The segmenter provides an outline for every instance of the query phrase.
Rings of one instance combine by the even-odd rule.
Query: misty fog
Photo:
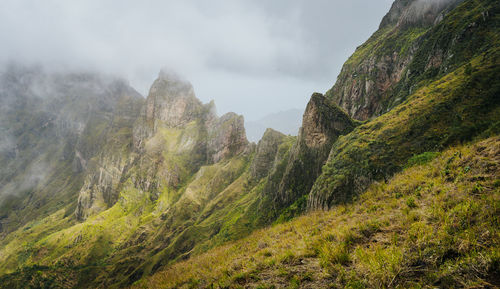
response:
[[[243,114],[247,120],[255,120],[271,113],[293,108],[303,109],[311,93],[315,91],[323,92],[330,88],[346,57],[376,29],[380,19],[392,4],[391,0],[370,1],[366,0],[340,1],[315,0],[277,1],[116,1],[63,1],[7,0],[0,3],[0,63],[19,62],[30,64],[37,63],[54,70],[90,70],[120,76],[128,80],[141,94],[146,95],[151,84],[163,67],[175,70],[193,83],[197,96],[204,102],[215,99],[219,113],[231,111]]]

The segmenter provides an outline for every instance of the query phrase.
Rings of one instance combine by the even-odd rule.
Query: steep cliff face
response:
[[[206,159],[202,162],[215,163],[223,159],[240,153],[249,145],[246,138],[243,117],[234,113],[227,113],[219,118],[215,113],[215,106],[213,102],[203,105],[195,96],[193,87],[190,83],[175,76],[161,72],[159,77],[152,85],[145,107],[145,117],[137,122],[136,128],[138,132],[146,126],[149,138],[162,129],[183,129],[197,126],[197,134],[183,132],[181,138],[185,138],[181,142],[183,147],[195,147],[201,152],[206,153]],[[148,138],[139,134],[136,143]]]
[[[207,150],[209,162],[216,163],[222,159],[241,153],[247,147],[248,143],[245,132],[243,116],[238,115],[234,113],[228,113],[217,119],[207,123],[208,138],[207,143]]]
[[[85,140],[77,144],[77,155],[80,156],[91,147],[97,152],[87,158],[77,157],[77,164],[86,170],[84,170],[85,177],[84,182],[80,190],[76,209],[75,213],[78,219],[82,220],[90,215],[101,211],[115,202],[118,196],[117,191],[120,185],[121,177],[133,163],[134,159],[132,138],[133,126],[140,112],[143,102],[142,97],[135,101],[125,94],[121,98],[113,113],[110,125],[107,129],[100,131],[96,131],[102,128],[84,130]],[[101,141],[96,140],[99,137]]]
[[[248,144],[245,134],[243,117],[229,112],[218,119],[213,103],[203,105],[196,97],[191,84],[175,75],[160,72],[159,76],[153,83],[140,115],[135,122],[133,137],[119,144],[123,146],[133,140],[135,148],[118,149],[114,146],[105,146],[100,158],[94,161],[94,168],[90,170],[80,194],[77,208],[75,213],[79,220],[83,220],[112,206],[117,201],[119,192],[127,178],[132,178],[135,187],[147,193],[153,201],[158,198],[162,187],[177,189],[204,165],[216,163],[224,159],[240,154],[247,148]]]
[[[373,102],[378,105],[383,105],[383,98],[395,100],[400,99],[405,101],[388,112],[358,127],[351,133],[334,143],[327,162],[309,195],[308,204],[309,209],[327,209],[339,202],[349,200],[355,195],[366,189],[373,181],[386,179],[402,168],[410,157],[429,151],[439,151],[454,143],[467,141],[494,131],[499,120],[499,54],[500,38],[497,32],[500,27],[500,3],[491,0],[471,1],[464,2],[447,13],[421,36],[409,63],[404,69],[404,79],[383,94],[381,100]],[[344,83],[340,80],[330,92],[331,96],[343,105],[350,101],[356,104],[358,94],[342,94],[336,93],[352,86],[348,83]],[[351,114],[360,118],[367,118],[371,116],[375,106],[367,106],[367,114],[353,106],[345,105]],[[358,53],[374,44],[371,38],[346,64],[347,69]],[[404,7],[399,20],[392,23],[412,23],[403,19],[409,12]],[[387,39],[380,43],[387,47]],[[375,85],[385,82],[381,79]],[[407,3],[419,3],[419,0]],[[362,94],[369,97],[373,95]]]
[[[193,121],[202,119],[206,113],[203,104],[196,98],[192,85],[185,80],[174,74],[161,71],[151,87],[144,106],[142,110],[142,115],[138,120],[134,128],[134,135],[136,146],[141,147],[141,142],[153,136],[160,127],[177,128],[181,128]]]
[[[49,264],[56,258],[65,264],[87,265],[108,260],[113,266],[113,271],[90,270],[91,274],[101,275],[103,279],[95,281],[94,285],[101,284],[129,283],[179,257],[189,255],[194,248],[200,249],[216,235],[219,243],[229,238],[227,234],[243,235],[227,225],[235,220],[240,212],[258,200],[253,197],[241,204],[241,198],[248,198],[252,187],[247,183],[249,166],[255,147],[246,140],[243,117],[232,113],[217,117],[213,102],[205,105],[196,98],[192,86],[188,82],[161,72],[152,87],[146,101],[137,101],[122,89],[112,89],[113,101],[106,107],[107,115],[92,113],[88,125],[80,128],[78,137],[62,150],[70,157],[67,163],[79,173],[78,183],[73,184],[73,202],[77,205],[62,204],[64,211],[49,212],[48,220],[34,225],[34,230],[19,230],[1,241],[0,271],[9,272],[21,264],[28,265],[29,259],[16,259],[12,250],[23,250],[22,246],[15,244],[12,236],[33,240],[33,246],[50,253],[35,256],[38,249],[30,250],[29,255],[36,259],[35,263]],[[38,243],[39,237],[39,233],[51,240],[46,243]],[[78,286],[87,287],[86,281],[82,279]],[[230,232],[219,233],[224,225]],[[68,116],[72,110],[79,107],[69,107]]]
[[[296,142],[291,150],[287,165],[277,191],[273,192],[276,203],[281,207],[289,205],[308,192],[311,188],[315,180],[321,172],[321,169],[329,154],[332,144],[337,140],[339,136],[347,134],[353,130],[356,124],[344,111],[331,101],[321,94],[317,93],[312,95],[304,113],[302,125]]]
[[[273,166],[276,162],[275,159],[277,155],[279,146],[285,141],[286,136],[279,132],[272,129],[268,128],[257,145],[256,152],[254,158],[250,167],[250,175],[252,179],[258,180],[268,175],[271,170]]]
[[[403,101],[412,88],[417,82],[411,75],[418,72],[409,68],[420,50],[425,49],[429,56],[425,61],[427,66],[424,70],[441,65],[444,56],[450,56],[454,53],[440,47],[423,48],[424,43],[430,36],[430,30],[441,22],[446,14],[459,4],[462,0],[443,0],[435,1],[413,0],[399,0],[394,2],[391,9],[381,22],[379,30],[365,43],[359,47],[344,65],[335,85],[325,94],[343,108],[355,119],[364,120],[381,115]]]
[[[406,28],[410,26],[414,27],[417,26],[424,26],[433,25],[442,20],[445,13],[446,13],[464,0],[436,0],[432,1],[424,0],[398,0],[393,3],[389,12],[385,15],[380,24],[379,28],[383,28],[395,25],[399,27]]]
[[[169,127],[176,127],[185,125],[191,121],[201,117],[202,111],[202,104],[195,96],[193,88],[191,84],[181,79],[177,76],[161,72],[158,78],[152,85],[147,99],[146,110],[146,118],[148,122],[154,124],[153,129],[156,129],[159,123]]]
[[[35,218],[40,218],[56,211],[70,204],[76,204],[76,199],[91,159],[98,154],[106,139],[121,142],[131,130],[135,115],[142,103],[142,97],[124,81],[89,73],[57,73],[46,71],[40,67],[27,67],[19,65],[11,65],[2,72],[0,82],[0,132],[1,138],[0,161],[3,165],[0,169],[0,211],[4,212],[0,222],[4,222],[3,231],[8,232]]]

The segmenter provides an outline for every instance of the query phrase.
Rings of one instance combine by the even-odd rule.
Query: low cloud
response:
[[[434,17],[449,5],[463,1],[461,0],[415,0],[411,5],[406,12],[404,16],[405,21],[409,23],[417,21],[421,21],[422,19],[433,22],[435,20]]]
[[[5,199],[5,198],[11,196],[18,196],[24,193],[36,190],[37,187],[42,187],[45,182],[46,182],[49,175],[52,171],[53,167],[46,162],[42,160],[36,160],[27,168],[22,177],[3,184],[0,190],[0,206]]]
[[[214,98],[222,113],[230,109],[254,119],[268,113],[294,107],[303,107],[312,91],[325,91],[333,84],[342,64],[353,50],[373,33],[382,17],[388,10],[392,0],[371,1],[367,0],[342,1],[338,0],[252,1],[237,0],[233,1],[185,1],[77,0],[73,1],[55,0],[40,1],[32,0],[5,0],[0,2],[0,36],[3,41],[0,47],[0,62],[38,63],[55,70],[96,70],[104,73],[117,74],[130,80],[132,85],[145,95],[160,69],[165,66],[177,71],[192,81],[198,96],[205,102]],[[247,106],[244,97],[251,97],[260,106]]]

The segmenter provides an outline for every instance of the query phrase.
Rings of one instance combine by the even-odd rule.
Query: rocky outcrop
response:
[[[9,211],[8,226],[4,226],[4,231],[9,231],[33,219],[40,218],[70,204],[73,211],[81,188],[85,183],[85,177],[92,164],[108,141],[119,144],[117,150],[130,146],[131,129],[143,102],[143,98],[124,80],[92,73],[53,72],[43,68],[12,64],[0,73],[0,164],[0,211]],[[3,203],[4,194],[16,196],[15,202],[5,203],[9,207],[4,210]]]
[[[401,80],[404,71],[408,65],[412,57],[411,52],[407,55],[390,54],[381,57],[377,56],[371,56],[355,67],[344,66],[342,71],[338,78],[338,82],[326,95],[332,99],[352,117],[359,120],[366,120],[374,116],[382,114],[387,108],[383,98],[386,93],[397,83]],[[414,51],[414,47],[410,47],[410,51]]]
[[[156,200],[162,187],[176,190],[204,165],[213,164],[244,152],[250,147],[246,138],[243,117],[234,113],[228,113],[219,118],[216,114],[214,102],[203,105],[196,97],[191,84],[175,75],[160,72],[159,77],[154,81],[146,101],[133,126],[133,135],[129,139],[121,140],[120,144],[130,143],[131,149],[121,150],[109,145],[109,150],[104,147],[102,157],[95,160],[93,169],[89,171],[79,197],[78,204],[75,214],[81,220],[112,206],[118,199],[124,181],[130,178],[134,188],[147,194],[151,200]]]
[[[278,151],[279,146],[285,141],[286,136],[283,134],[270,128],[268,128],[257,145],[256,152],[250,167],[250,174],[251,178],[257,180],[267,176],[270,172],[275,162],[276,155]]]
[[[202,103],[196,98],[192,85],[188,82],[175,75],[162,72],[161,71],[158,78],[152,85],[146,103],[146,119],[148,123],[152,123],[154,131],[158,125],[164,125],[168,127],[177,127],[185,125],[189,122],[200,118],[202,114]]]
[[[128,159],[123,159],[119,156],[112,156],[112,157],[103,156],[96,160],[92,160],[89,168],[89,172],[86,177],[85,181],[79,193],[77,207],[75,211],[75,216],[80,220],[84,220],[89,216],[100,212],[106,209],[116,201],[118,194],[117,194],[122,176],[125,172],[128,163]],[[118,159],[113,158],[118,157]]]
[[[355,118],[364,119],[380,116],[367,122],[352,133],[334,143],[329,158],[309,194],[307,205],[310,210],[328,209],[340,202],[352,200],[353,196],[366,190],[373,181],[386,180],[404,167],[411,156],[430,151],[437,151],[451,145],[469,140],[489,127],[495,120],[490,119],[499,103],[493,100],[498,88],[486,84],[497,82],[491,78],[499,66],[489,65],[498,61],[497,42],[492,42],[489,35],[498,29],[498,21],[491,15],[496,15],[499,8],[498,1],[488,0],[478,1],[461,1],[457,0],[441,1],[397,1],[377,32],[347,61],[337,82],[327,95],[342,106]],[[373,81],[371,85],[362,84],[365,80]],[[474,106],[468,101],[474,97]]]
[[[350,132],[355,128],[356,124],[345,112],[330,100],[318,93],[314,93],[311,97],[303,116],[303,123],[297,141],[292,148],[285,171],[277,190],[274,194],[275,202],[281,207],[289,205],[310,190],[316,178],[320,175],[322,166],[328,157],[332,144],[336,141],[339,136],[344,135]]]
[[[187,81],[172,73],[168,73],[161,71],[151,87],[147,97],[146,104],[143,108],[141,116],[134,128],[134,143],[138,148],[142,145],[144,140],[154,135],[159,127],[182,127],[192,121],[202,118],[206,110],[203,105],[196,97],[192,85]]]
[[[379,29],[383,28],[397,24],[403,13],[410,3],[411,3],[415,0],[398,0],[394,1],[389,11],[383,18],[379,26]]]
[[[464,0],[416,0],[410,2],[404,6],[397,22],[397,26],[402,28],[415,27],[425,27],[430,25],[434,25],[441,21],[446,13],[451,10]],[[406,0],[401,1],[406,2]]]
[[[431,25],[441,20],[443,16],[442,14],[444,10],[449,10],[464,0],[435,0],[431,1],[427,0],[397,0],[392,5],[390,10],[381,21],[379,28],[385,28],[389,26],[394,26],[394,25],[406,27],[411,26],[422,26]]]
[[[243,152],[248,145],[248,141],[246,138],[243,116],[232,113],[227,113],[218,119],[207,124],[208,135],[207,148],[208,160],[213,163],[215,163],[223,159],[234,155]]]
[[[417,52],[427,36],[426,32],[440,22],[446,13],[461,2],[461,0],[441,0],[437,1],[415,0],[399,0],[394,2],[393,6],[381,23],[379,29],[367,42],[360,46],[344,65],[335,85],[326,93],[327,97],[332,99],[352,117],[359,120],[366,120],[384,113],[403,101],[414,83],[411,79],[412,70],[409,68]],[[433,48],[435,54],[424,61],[428,63],[426,70],[439,66],[442,61],[442,50]]]
[[[135,100],[128,93],[124,92],[118,98],[118,103],[110,116],[111,122],[104,130],[98,126],[89,126],[82,132],[82,136],[79,140],[76,146],[75,158],[76,166],[84,168],[85,178],[79,193],[75,216],[80,220],[84,220],[89,216],[104,210],[116,202],[118,195],[119,189],[123,176],[134,161],[132,137],[133,127],[134,123],[138,116],[143,103],[142,99]],[[88,153],[92,151],[96,152],[93,155]]]

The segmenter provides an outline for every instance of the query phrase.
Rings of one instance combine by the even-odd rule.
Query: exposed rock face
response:
[[[409,4],[415,0],[396,0],[398,1],[394,1],[389,12],[385,15],[380,24],[379,28],[383,28],[398,23],[400,19],[402,14]]]
[[[196,97],[192,85],[187,81],[174,74],[168,73],[162,71],[154,82],[151,87],[144,107],[142,111],[141,116],[134,127],[134,143],[137,148],[141,147],[146,139],[152,137],[159,127],[170,127],[168,128],[182,127],[192,121],[202,118],[207,110],[203,105]]]
[[[120,150],[131,146],[130,138],[132,126],[143,103],[143,98],[123,80],[90,73],[58,73],[47,71],[40,67],[27,67],[13,64],[0,74],[0,133],[2,137],[0,141],[0,203],[0,211],[3,211],[2,204],[3,194],[16,196],[16,201],[23,202],[23,206],[17,206],[22,212],[16,212],[14,204],[8,211],[13,214],[8,218],[8,225],[3,229],[10,230],[34,218],[40,218],[67,204],[76,203],[80,188],[85,184],[85,175],[98,157],[106,143],[116,143],[115,149]]]
[[[188,82],[174,75],[160,72],[159,78],[152,85],[147,99],[146,108],[146,118],[148,123],[153,123],[155,130],[160,123],[168,127],[177,127],[185,125],[189,122],[200,118],[203,111],[203,104],[196,98],[192,85]]]
[[[373,56],[363,61],[363,63],[354,68],[345,66],[339,76],[338,81],[339,85],[335,85],[327,94],[352,117],[359,120],[366,120],[374,116],[382,114],[386,108],[383,102],[383,97],[393,85],[400,81],[404,70],[407,66],[411,59],[411,55],[402,56],[395,54],[379,57]],[[411,51],[415,50],[412,46]]]
[[[464,0],[431,0],[433,1],[425,0],[397,0],[392,5],[391,9],[385,16],[381,22],[379,28],[384,28],[388,26],[394,25],[407,27],[408,26],[424,26],[433,24],[441,19],[443,10],[450,9],[457,4]]]
[[[234,113],[227,113],[217,120],[211,125],[208,126],[208,155],[209,161],[216,163],[222,159],[242,152],[248,144],[246,137],[243,117]]]
[[[98,152],[86,160],[82,157],[80,151],[88,151],[90,147],[95,146],[96,132],[93,130],[83,132],[84,141],[78,142],[75,160],[80,164],[76,166],[84,168],[85,176],[84,183],[80,190],[75,214],[78,219],[82,220],[93,214],[98,213],[114,203],[118,197],[118,192],[122,176],[134,161],[132,137],[133,125],[140,112],[143,101],[133,101],[127,93],[120,96],[120,100],[113,113],[111,125],[104,133],[106,133],[106,137],[101,136],[103,141],[92,149]]]
[[[445,12],[446,13],[464,0],[416,0],[414,1],[410,1],[403,10],[397,22],[398,26],[403,28],[419,26],[426,26],[433,25],[442,20]]]
[[[260,179],[268,175],[272,167],[275,162],[276,155],[278,151],[278,147],[282,144],[286,137],[285,135],[281,133],[270,128],[268,128],[265,132],[262,138],[258,143],[255,156],[250,167],[250,174],[252,179]]]
[[[103,156],[99,158],[91,161],[91,166],[89,169],[89,173],[86,177],[85,181],[79,193],[78,201],[75,216],[80,220],[84,220],[89,216],[98,213],[107,208],[115,202],[118,195],[117,192],[123,174],[124,174],[128,159],[123,159],[118,156],[119,160],[112,157]]]
[[[332,144],[336,141],[339,136],[344,135],[350,132],[355,128],[356,124],[344,111],[331,101],[321,94],[315,92],[311,97],[303,116],[303,125],[299,132],[298,140],[294,145],[291,152],[286,169],[275,197],[277,203],[281,206],[285,206],[290,204],[299,197],[309,192],[315,180],[321,172],[321,168],[328,157]]]
[[[392,8],[382,21],[379,29],[366,43],[359,47],[355,53],[344,65],[335,85],[325,94],[350,114],[354,119],[365,120],[383,114],[404,100],[404,96],[408,93],[400,93],[403,89],[408,90],[411,86],[409,66],[422,43],[426,31],[438,23],[449,10],[457,5],[462,0],[439,0],[435,1],[413,0],[399,0],[394,2]],[[436,49],[435,56],[428,59],[428,68],[438,67],[442,61],[442,51]],[[401,82],[406,84],[397,86]]]
[[[176,189],[200,169],[204,165],[216,163],[222,160],[244,152],[249,144],[246,138],[243,117],[233,113],[228,113],[218,118],[215,112],[214,102],[204,105],[196,98],[192,85],[188,82],[174,75],[161,72],[158,78],[153,84],[146,101],[133,127],[133,137],[123,142],[133,142],[133,149],[119,150],[112,146],[110,150],[105,150],[93,164],[93,169],[89,171],[79,197],[78,206],[75,213],[80,220],[106,209],[117,201],[124,180],[130,177],[135,189],[148,194],[151,201],[158,198],[160,186]]]
[[[428,151],[436,151],[455,143],[464,141],[488,128],[492,123],[488,118],[497,109],[498,101],[492,101],[497,88],[488,89],[483,86],[498,67],[490,64],[497,63],[498,40],[492,43],[491,37],[498,29],[498,19],[491,15],[498,15],[499,3],[493,0],[475,1],[423,1],[419,0],[409,1],[397,0],[376,33],[346,62],[336,84],[326,95],[343,107],[355,118],[366,119],[383,114],[377,118],[366,123],[350,134],[334,143],[328,160],[310,192],[307,205],[309,209],[327,209],[364,191],[373,181],[386,180],[403,168],[410,156]],[[469,100],[473,94],[475,104],[471,106]],[[469,127],[468,123],[474,123],[474,127]],[[404,45],[412,41],[411,45]]]

